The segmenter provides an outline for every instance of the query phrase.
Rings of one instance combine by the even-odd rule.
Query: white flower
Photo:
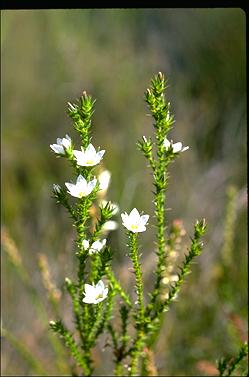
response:
[[[112,220],[109,220],[103,225],[102,230],[104,232],[106,232],[116,230],[118,227],[118,223],[116,221]]]
[[[105,288],[104,284],[101,279],[96,285],[94,283],[93,285],[85,284],[85,293],[84,291],[85,298],[84,296],[83,301],[84,303],[93,304],[97,304],[102,301],[106,298],[108,293],[108,289],[107,287]]]
[[[91,255],[95,254],[99,252],[103,249],[106,244],[106,239],[102,239],[104,240],[98,240],[94,242],[93,243],[90,248],[89,251],[89,255]]]
[[[77,179],[76,184],[74,184],[66,182],[65,184],[68,189],[68,193],[73,196],[79,198],[81,198],[89,195],[93,190],[96,185],[97,182],[96,178],[95,178],[89,182],[87,182],[85,178],[81,175],[79,175]]]
[[[141,216],[136,208],[135,208],[130,212],[129,216],[126,212],[121,214],[121,216],[123,223],[122,223],[128,230],[133,232],[134,233],[142,232],[146,231],[146,227],[145,225],[147,224],[149,217],[149,215],[143,215]]]
[[[58,154],[65,154],[65,149],[69,149],[71,145],[71,139],[67,134],[65,137],[61,139],[62,138],[57,138],[57,144],[51,144],[50,146],[53,151]]]
[[[96,240],[96,241],[92,243],[91,247],[90,248],[90,244],[88,240],[84,239],[82,242],[83,249],[85,250],[85,251],[89,249],[89,255],[92,255],[97,253],[101,251],[106,244],[106,239],[100,240]]]
[[[166,150],[170,148],[171,146],[173,149],[173,153],[183,152],[189,149],[189,146],[183,147],[183,146],[181,142],[173,143],[172,139],[170,142],[166,137],[163,144],[163,145],[166,149]]]
[[[171,282],[177,282],[179,280],[179,276],[174,274],[175,275],[171,275],[167,277],[165,277],[162,279],[162,283],[166,285],[170,283]]]
[[[108,189],[110,181],[111,175],[111,174],[108,170],[104,170],[103,173],[102,171],[98,177],[99,185],[99,189],[102,190],[106,191]]]
[[[84,239],[82,242],[82,245],[84,250],[88,250],[90,245],[88,240]]]
[[[175,282],[177,282],[179,280],[179,276],[175,274],[170,276],[170,281]]]
[[[84,150],[82,147],[82,151],[73,150],[75,151],[73,151],[75,158],[76,156],[77,164],[80,166],[93,166],[99,163],[101,160],[105,152],[105,150],[100,150],[102,151],[97,152],[92,144],[89,144],[85,151]]]

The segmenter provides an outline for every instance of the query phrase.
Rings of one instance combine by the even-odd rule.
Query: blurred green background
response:
[[[5,330],[2,342],[2,374],[7,375],[35,375],[45,373],[49,375],[68,375],[71,371],[56,354],[58,346],[46,323],[56,315],[49,304],[38,264],[38,253],[46,254],[51,275],[58,288],[62,288],[65,276],[75,277],[74,235],[68,215],[51,198],[52,183],[62,184],[72,178],[71,169],[63,159],[56,159],[48,146],[67,133],[75,137],[71,122],[66,113],[67,100],[73,102],[85,90],[97,99],[93,125],[93,144],[106,150],[103,162],[105,168],[111,171],[112,179],[107,198],[119,204],[121,211],[129,211],[134,207],[151,215],[153,211],[151,177],[144,158],[137,149],[136,142],[142,135],[149,136],[153,134],[152,123],[143,95],[155,73],[162,71],[168,79],[167,99],[171,102],[176,124],[169,137],[190,146],[190,150],[182,154],[170,168],[170,181],[167,197],[167,221],[169,226],[174,219],[181,219],[187,232],[181,254],[186,252],[195,219],[205,217],[208,223],[204,251],[187,280],[179,297],[165,317],[164,327],[156,346],[156,363],[159,375],[212,375],[216,358],[236,353],[247,332],[247,203],[246,84],[245,13],[240,9],[124,9],[14,10],[1,12],[2,96],[1,100],[2,150],[2,325]],[[114,250],[114,270],[126,288],[132,290],[133,276],[129,271],[124,229],[120,228],[110,234],[108,239]],[[152,253],[154,242],[154,230],[152,226],[141,236],[146,287],[149,292],[155,260]],[[103,343],[95,350],[96,374],[107,375],[113,369],[110,351],[101,349],[106,341],[103,336]],[[71,305],[64,291],[59,304],[61,316],[71,326]],[[21,254],[22,262],[14,259],[15,252]],[[115,218],[121,224],[119,214]]]

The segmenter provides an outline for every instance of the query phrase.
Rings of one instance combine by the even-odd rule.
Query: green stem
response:
[[[139,330],[137,336],[136,341],[135,339],[134,345],[131,351],[131,361],[129,371],[129,376],[134,376],[138,375],[139,357],[140,359],[142,349],[143,349],[145,339],[143,331]]]
[[[121,361],[117,361],[115,365],[114,375],[117,376],[124,376],[123,371],[123,367]]]
[[[133,264],[136,282],[136,287],[138,302],[138,307],[136,313],[136,317],[137,336],[135,340],[134,345],[131,352],[131,361],[129,375],[133,376],[137,374],[138,368],[138,363],[141,351],[143,345],[144,333],[144,314],[143,291],[143,286],[141,266],[139,262],[137,240],[137,234],[135,233],[129,232],[129,239],[130,257]]]
[[[185,279],[186,275],[190,273],[190,266],[194,258],[200,255],[202,250],[203,245],[200,241],[201,236],[205,233],[206,225],[205,220],[195,222],[195,228],[194,237],[192,240],[190,249],[188,255],[185,255],[185,259],[182,266],[180,267],[180,271],[178,275],[178,279],[170,289],[168,297],[164,302],[160,302],[155,313],[151,317],[152,321],[156,319],[160,318],[161,313],[167,310],[167,309],[170,304],[174,299],[180,290],[181,286]]]
[[[137,241],[137,234],[132,232],[129,232],[129,241],[130,253],[130,257],[132,261],[135,275],[136,283],[136,290],[138,301],[138,307],[136,315],[136,323],[137,321],[138,328],[142,328],[144,320],[144,313],[143,292],[143,286],[142,275],[141,266],[139,262],[138,250]]]
[[[165,244],[166,246],[165,233],[166,222],[165,219],[165,200],[166,202],[165,194],[167,181],[165,172],[167,165],[163,153],[164,153],[158,145],[159,150],[158,153],[159,158],[158,165],[156,172],[154,175],[156,190],[154,203],[155,205],[156,225],[157,231],[156,235],[157,243],[157,255],[158,259],[155,274],[156,278],[150,301],[146,309],[146,316],[149,316],[153,309],[155,305],[157,298],[159,294],[162,277],[163,270],[165,266],[166,257],[166,253]]]
[[[95,344],[98,337],[103,331],[103,330],[108,322],[109,322],[113,306],[113,301],[115,294],[114,290],[110,290],[108,296],[107,300],[104,304],[102,302],[98,304],[96,316],[94,322],[94,323],[89,334],[88,341],[92,348]]]
[[[76,223],[77,232],[78,236],[76,242],[79,250],[77,255],[79,260],[78,277],[79,297],[79,301],[81,301],[83,297],[84,287],[84,280],[86,261],[87,257],[87,253],[88,252],[83,249],[82,241],[86,238],[85,226],[88,216],[88,212],[92,202],[89,198],[83,198],[80,202],[78,206],[78,212],[79,218],[77,222]]]
[[[71,354],[77,363],[83,370],[86,376],[90,376],[92,373],[92,368],[91,364],[90,353],[84,352],[83,356],[79,350],[77,344],[74,339],[72,334],[66,328],[62,322],[63,321],[50,321],[50,328],[55,332],[59,334],[65,345],[65,346],[69,348]]]
[[[165,242],[165,193],[167,186],[167,166],[171,159],[165,155],[164,141],[171,128],[173,121],[173,116],[169,114],[170,104],[166,104],[164,93],[166,86],[166,81],[164,76],[160,71],[151,81],[151,88],[147,89],[145,95],[145,99],[155,120],[154,127],[156,135],[157,159],[153,159],[151,150],[152,146],[151,142],[146,140],[143,143],[145,155],[148,159],[153,172],[154,181],[154,185],[156,189],[154,202],[155,206],[156,223],[157,231],[156,237],[157,245],[157,255],[158,259],[155,273],[156,278],[150,301],[146,309],[146,317],[149,319],[150,314],[153,310],[159,294],[162,277],[162,272],[165,265]]]
[[[111,336],[113,345],[113,351],[115,356],[114,363],[115,363],[114,374],[116,376],[120,376],[124,375],[122,373],[123,366],[122,368],[122,359],[120,356],[120,350],[118,344],[118,337],[117,332],[116,332],[110,322],[109,324],[108,322],[107,329]]]
[[[78,294],[76,286],[72,283],[70,279],[66,278],[66,287],[72,299],[74,316],[75,317],[76,327],[79,333],[82,344],[84,344],[85,340],[84,337],[84,333],[83,329],[84,329],[81,315],[80,314],[80,307],[78,298]]]
[[[162,267],[164,266],[165,258],[165,238],[164,234],[165,228],[165,189],[166,188],[162,189],[156,193],[155,204],[155,210],[157,222],[157,237],[158,253],[157,251],[158,258],[158,262],[156,272],[156,280],[154,290],[157,294],[160,287],[160,283],[162,278]],[[152,300],[152,304],[154,304],[154,300]]]
[[[99,279],[99,269],[101,261],[100,256],[99,254],[95,254],[91,256],[91,266],[90,281],[94,281],[92,282],[97,283]]]
[[[229,367],[227,372],[227,376],[231,376],[233,371],[234,371],[242,359],[247,355],[248,355],[248,344],[246,343],[244,344],[243,344],[240,350],[238,355],[237,356],[231,363]]]

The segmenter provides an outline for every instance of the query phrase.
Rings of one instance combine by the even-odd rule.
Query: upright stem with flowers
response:
[[[155,189],[154,198],[156,224],[156,246],[157,262],[153,289],[150,293],[150,301],[145,303],[142,267],[140,261],[139,243],[140,233],[146,231],[150,215],[141,213],[135,208],[128,213],[121,213],[122,224],[127,230],[129,256],[133,265],[136,296],[136,302],[132,301],[128,293],[124,291],[111,266],[112,252],[106,237],[106,230],[112,221],[112,217],[117,211],[117,207],[111,203],[98,200],[104,189],[100,174],[96,177],[96,172],[105,154],[105,150],[95,149],[92,143],[91,132],[94,101],[85,91],[76,104],[68,103],[68,113],[80,138],[80,150],[77,150],[71,137],[67,135],[50,146],[56,155],[67,159],[73,168],[75,177],[70,181],[65,182],[65,187],[54,185],[53,192],[57,202],[64,206],[72,219],[77,234],[75,239],[78,264],[77,278],[74,282],[69,276],[65,280],[65,286],[71,297],[75,327],[75,331],[70,332],[61,319],[50,321],[50,328],[59,335],[83,374],[89,376],[94,372],[94,363],[91,351],[96,345],[100,335],[104,333],[111,337],[114,359],[114,375],[139,375],[142,366],[144,375],[150,375],[144,357],[144,349],[151,349],[159,328],[162,316],[178,293],[185,278],[189,271],[192,259],[200,254],[202,247],[201,237],[205,231],[206,225],[204,220],[195,222],[194,233],[189,250],[174,282],[171,286],[167,298],[161,299],[161,283],[167,263],[166,245],[167,241],[165,211],[165,201],[168,178],[167,169],[169,164],[176,156],[189,148],[166,139],[174,121],[170,111],[170,104],[166,103],[164,93],[167,85],[161,72],[151,80],[151,85],[144,95],[154,120],[155,139],[143,137],[138,146],[145,156],[152,171]],[[113,318],[114,307],[117,303],[119,318]],[[115,300],[119,295],[121,303]],[[103,175],[108,178],[108,171]]]

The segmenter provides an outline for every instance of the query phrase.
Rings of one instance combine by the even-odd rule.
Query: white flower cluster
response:
[[[63,138],[57,138],[56,143],[49,146],[57,155],[65,155],[67,151],[71,150],[78,166],[91,167],[99,164],[103,157],[105,150],[96,151],[93,145],[89,144],[85,150],[81,147],[81,151],[76,150],[72,150],[72,139],[67,135]],[[95,177],[91,180],[89,182],[80,174],[77,178],[75,183],[68,182],[64,183],[68,190],[67,192],[72,196],[78,198],[86,197],[93,191],[97,184],[97,180]],[[85,284],[85,289],[83,302],[89,304],[97,304],[105,299],[108,293],[108,287],[105,287],[103,282],[101,280],[95,285]],[[84,250],[88,250],[89,255],[97,254],[106,246],[106,239],[94,241],[91,245],[88,240],[84,239],[82,242],[82,246]],[[99,175],[99,189],[104,195],[110,183],[110,172],[106,170]],[[116,229],[116,222],[112,221],[109,221],[105,224],[106,230],[112,230]],[[54,184],[53,188],[56,193],[60,193],[61,189],[59,185]]]
[[[106,243],[106,239],[101,240],[97,240],[92,243],[91,247],[90,248],[90,244],[88,240],[84,239],[82,242],[82,245],[84,250],[88,250],[89,255],[97,254],[98,253],[105,247]]]
[[[81,151],[73,150],[73,154],[77,163],[77,165],[82,166],[89,167],[97,165],[103,157],[105,150],[101,150],[97,152],[93,145],[89,144],[85,150],[81,147]],[[78,175],[77,179],[75,184],[68,182],[65,183],[69,194],[74,197],[80,198],[88,196],[92,192],[95,187],[97,183],[97,179],[95,178],[88,182],[86,180],[82,175]],[[50,145],[51,149],[58,155],[65,155],[65,152],[72,148],[72,139],[67,135],[63,138],[57,138],[56,143]],[[108,171],[104,171],[100,177],[100,190],[106,190],[108,186],[110,178]]]
[[[101,160],[106,150],[102,150],[97,152],[92,144],[89,144],[85,151],[82,147],[81,150],[82,151],[74,150],[73,149],[73,153],[79,166],[94,166],[98,164]],[[53,151],[57,154],[63,155],[65,154],[65,150],[69,150],[72,146],[72,142],[71,138],[67,135],[66,134],[65,138],[57,138],[56,142],[58,143],[54,144],[49,145]]]

